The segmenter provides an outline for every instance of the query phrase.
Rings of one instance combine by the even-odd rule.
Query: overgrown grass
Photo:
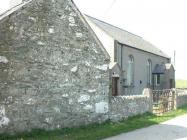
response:
[[[176,88],[187,88],[187,80],[176,80]]]
[[[110,121],[106,121],[105,123],[99,124],[92,124],[85,127],[73,128],[55,130],[51,131],[37,130],[33,130],[32,132],[28,133],[16,134],[18,135],[12,136],[4,135],[0,135],[0,140],[97,140],[108,137],[116,135],[122,133],[131,131],[137,129],[160,123],[168,120],[180,115],[187,113],[187,105],[183,107],[178,109],[178,110],[167,113],[164,115],[159,117],[149,113],[144,113],[146,114],[136,116],[116,123],[114,123]]]

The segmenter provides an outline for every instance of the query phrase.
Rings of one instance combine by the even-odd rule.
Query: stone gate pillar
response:
[[[172,91],[174,94],[174,110],[177,110],[178,106],[177,108],[178,104],[177,106],[177,102],[178,98],[177,100],[178,94],[176,90],[177,89],[172,89]]]
[[[149,112],[151,112],[152,114],[153,110],[153,96],[152,89],[146,88],[143,90],[143,95],[147,96],[148,97],[150,101],[149,106]]]

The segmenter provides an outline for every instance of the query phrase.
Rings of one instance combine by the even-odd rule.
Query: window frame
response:
[[[134,75],[135,67],[135,63],[133,55],[129,55],[128,60],[127,76],[127,85],[130,86],[134,86]]]
[[[123,45],[121,43],[117,43],[116,54],[116,61],[119,65],[121,68],[122,70],[123,64]]]
[[[151,59],[148,59],[147,62],[147,85],[150,86],[152,85],[152,63]]]

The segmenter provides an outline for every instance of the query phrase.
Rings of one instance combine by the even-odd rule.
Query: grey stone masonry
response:
[[[176,99],[175,103],[176,101],[175,106],[176,110],[178,107],[181,107],[187,104],[187,90],[183,90],[177,89],[175,92],[176,96],[174,97],[176,97],[175,101]]]
[[[75,6],[73,2],[68,0],[31,0],[6,16],[0,18],[0,106],[0,133],[9,132],[13,133],[23,131],[28,131],[34,128],[49,129],[68,127],[83,125],[95,122],[101,122],[108,119],[108,114],[109,86],[109,73],[108,69],[109,57],[81,14]]]
[[[111,98],[110,109],[110,119],[113,121],[117,121],[128,118],[128,117],[133,116],[140,114],[142,114],[146,112],[152,112],[152,94],[151,90],[147,89],[145,89],[143,93],[143,95],[139,95],[123,96],[119,96],[113,97]]]

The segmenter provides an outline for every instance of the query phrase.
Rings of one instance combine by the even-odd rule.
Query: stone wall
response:
[[[108,114],[109,109],[108,105],[109,81],[108,61],[109,57],[83,17],[71,0],[31,0],[26,3],[18,6],[4,14],[0,19],[0,106],[0,133],[11,133],[23,131],[28,131],[34,128],[49,129],[78,126],[96,122],[101,122],[108,119]]]
[[[150,108],[152,108],[152,104],[151,99],[149,96],[145,95],[136,95],[132,96],[121,96],[113,97],[111,98],[110,109],[110,119],[113,121],[118,121],[127,118],[131,116],[136,116],[134,115],[142,114],[146,112],[150,112],[151,111]]]
[[[176,90],[176,108],[179,107],[183,106],[187,104],[187,90]]]

